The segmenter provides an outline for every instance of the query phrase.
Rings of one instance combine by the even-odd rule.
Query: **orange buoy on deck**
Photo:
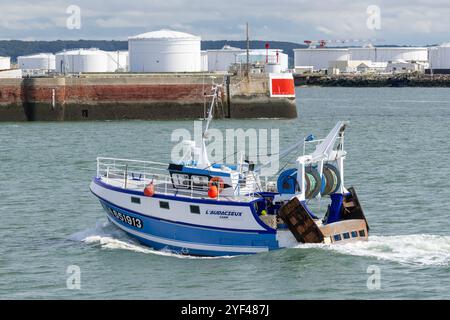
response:
[[[209,182],[209,187],[210,189],[213,185],[214,186],[216,187],[218,192],[220,193],[222,191],[224,187],[224,183],[222,179],[223,178],[217,177],[212,177]]]
[[[208,192],[208,196],[211,198],[217,198],[219,193],[218,188],[216,186],[212,185],[211,187],[210,185]]]
[[[144,189],[144,195],[150,197],[152,197],[154,195],[155,191],[153,183],[151,183],[147,185]]]

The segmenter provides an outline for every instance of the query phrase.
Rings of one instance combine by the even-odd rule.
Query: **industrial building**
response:
[[[425,47],[377,47],[367,46],[369,47],[351,48],[320,48],[294,49],[295,59],[295,68],[299,69],[304,66],[312,66],[314,71],[324,70],[344,72],[384,72],[389,63],[400,62],[414,63],[418,65],[406,67],[408,70],[421,68],[419,65],[422,65],[428,61],[428,49]]]
[[[11,68],[10,57],[4,57],[0,56],[0,70],[7,70]]]
[[[18,63],[18,67],[23,70],[33,70],[46,71],[55,70],[56,67],[55,62],[55,55],[51,53],[39,53],[35,54],[23,56],[19,56],[17,59]]]
[[[429,67],[426,71],[426,73],[441,74],[450,74],[450,43],[445,43],[437,47],[430,48],[429,53]]]
[[[330,61],[328,71],[329,74],[345,73],[366,72],[382,72],[386,67],[388,63],[386,62],[375,62],[368,60],[340,60],[336,61]]]
[[[168,30],[161,30],[159,31],[149,32],[134,36],[128,38],[128,44],[130,68],[131,72],[201,72],[201,38],[187,33]]]
[[[425,71],[425,67],[428,66],[428,63],[419,62],[411,61],[403,61],[399,60],[401,61],[395,61],[389,62],[385,70],[386,72],[391,73],[403,73],[418,72],[422,73]]]

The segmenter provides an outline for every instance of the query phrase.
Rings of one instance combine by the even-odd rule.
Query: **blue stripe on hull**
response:
[[[118,207],[104,200],[100,199],[101,204],[107,213],[109,219],[128,234],[143,244],[154,248],[158,250],[165,249],[182,253],[196,255],[216,256],[246,254],[262,252],[279,248],[275,234],[263,234],[256,232],[244,232],[217,230],[205,228],[198,228],[184,225],[173,222],[169,222],[134,214],[134,213]],[[111,213],[111,209],[134,218],[142,219],[143,225],[142,229],[135,227],[117,218]]]
[[[220,205],[226,205],[250,207],[250,209],[256,221],[264,230],[257,232],[260,233],[271,233],[275,234],[276,230],[271,228],[263,223],[258,217],[252,204],[257,200],[249,203],[243,203],[236,201],[220,201]],[[159,199],[163,199],[179,201],[192,203],[192,204],[196,203],[213,204],[218,204],[218,200],[206,199],[192,199],[171,195],[154,194],[153,198]],[[136,195],[140,196],[144,196],[143,191],[138,191],[123,189],[109,185],[103,182],[102,182],[100,178],[94,178],[93,182],[98,185],[109,190],[115,191],[123,193]],[[95,193],[94,193],[100,200],[105,200]],[[215,228],[214,226],[210,228]]]

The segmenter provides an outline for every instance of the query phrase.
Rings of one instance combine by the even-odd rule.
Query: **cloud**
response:
[[[319,26],[315,29],[318,31],[323,33],[327,35],[332,35],[334,32],[331,30],[323,26]]]
[[[392,0],[356,1],[352,2],[345,0],[314,1],[300,0],[248,0],[244,1],[202,0],[131,0],[127,1],[111,0],[107,2],[98,0],[45,0],[37,2],[30,0],[22,0],[14,1],[0,0],[0,11],[2,15],[0,22],[0,34],[1,38],[20,39],[31,38],[44,40],[57,39],[126,39],[128,36],[162,28],[171,28],[200,35],[203,39],[216,40],[221,39],[236,40],[245,38],[245,23],[250,22],[250,34],[253,39],[301,42],[306,39],[331,39],[382,38],[386,43],[409,44],[439,43],[450,40],[450,25],[446,22],[450,12],[450,2],[446,0],[427,1],[423,0]],[[79,31],[66,29],[67,7],[72,4],[78,5],[81,10],[82,27]],[[368,18],[367,9],[370,5],[379,6],[381,14],[381,30],[370,30],[366,23]]]

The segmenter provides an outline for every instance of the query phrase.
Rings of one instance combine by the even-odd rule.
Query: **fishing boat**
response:
[[[207,135],[220,90],[219,86],[213,86],[211,95],[212,99],[200,147],[193,141],[185,141],[186,151],[182,159],[173,163],[165,163],[149,161],[98,157],[97,162],[97,172],[90,185],[90,190],[99,200],[111,222],[137,241],[158,250],[165,250],[182,254],[206,256],[224,256],[260,253],[287,247],[300,243],[316,243],[333,244],[367,240],[369,228],[354,188],[345,188],[344,183],[344,162],[346,155],[344,148],[344,132],[348,123],[338,122],[324,139],[316,139],[310,135],[279,154],[295,153],[296,161],[292,168],[283,170],[271,181],[262,178],[260,173],[264,165],[257,165],[244,160],[235,165],[211,163],[208,158],[206,143]],[[326,211],[322,217],[312,211],[312,202],[327,203]],[[314,150],[310,153],[305,153],[308,148]]]

